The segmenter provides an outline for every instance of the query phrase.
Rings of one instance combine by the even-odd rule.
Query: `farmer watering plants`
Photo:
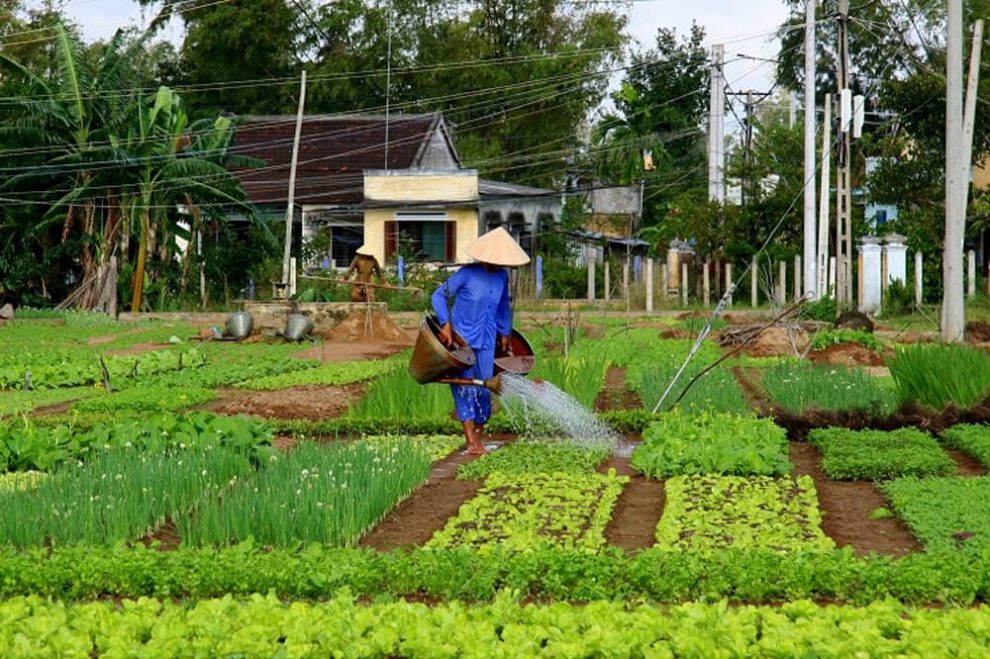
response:
[[[509,353],[512,317],[509,299],[509,278],[506,268],[522,266],[530,261],[529,257],[504,228],[499,227],[485,234],[466,247],[465,252],[477,262],[462,267],[435,290],[432,296],[432,306],[441,326],[439,338],[447,346],[453,345],[455,331],[475,353],[476,363],[462,372],[463,377],[485,381],[493,376],[496,346]],[[462,422],[469,454],[476,455],[486,453],[482,439],[485,424],[491,415],[491,392],[484,387],[452,384],[451,388],[458,420]],[[448,307],[453,299],[452,310]]]

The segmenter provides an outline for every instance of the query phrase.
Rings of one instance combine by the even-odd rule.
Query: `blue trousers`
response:
[[[473,421],[478,424],[485,424],[491,415],[491,393],[486,387],[463,385],[450,385],[456,409],[457,416],[460,421]],[[476,361],[475,365],[462,371],[460,377],[479,379],[483,380],[492,377],[494,368],[494,348],[486,350],[475,349]]]

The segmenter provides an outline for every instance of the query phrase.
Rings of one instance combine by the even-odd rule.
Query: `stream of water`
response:
[[[500,396],[504,403],[523,414],[528,427],[549,425],[557,428],[571,441],[578,444],[591,445],[608,444],[614,451],[625,444],[623,436],[601,421],[594,413],[568,394],[550,382],[530,380],[523,376],[504,372],[501,377],[502,390]]]

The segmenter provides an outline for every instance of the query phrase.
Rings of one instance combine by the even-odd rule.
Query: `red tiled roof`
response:
[[[367,169],[384,169],[385,119],[381,116],[315,116],[303,118],[296,177],[295,204],[356,204],[363,201],[363,171]],[[251,201],[257,205],[283,205],[287,202],[290,164],[295,128],[295,116],[246,117],[235,129],[232,151],[239,155],[253,157],[267,162],[263,168],[235,170]],[[416,166],[425,144],[439,120],[439,114],[422,115],[396,115],[389,118],[388,169],[403,169]]]

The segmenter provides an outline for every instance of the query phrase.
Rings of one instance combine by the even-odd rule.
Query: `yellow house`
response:
[[[479,235],[479,180],[477,170],[436,171],[407,169],[403,170],[367,170],[364,174],[365,209],[364,214],[364,240],[379,261],[386,264],[400,251],[402,241],[408,241],[418,247],[428,261],[447,262],[466,262],[465,246]]]
[[[330,115],[305,117],[302,124],[294,192],[293,222],[299,227],[293,246],[303,245],[301,261],[310,266],[346,268],[361,244],[368,244],[382,264],[392,263],[394,255],[405,254],[407,259],[438,263],[464,263],[464,246],[487,229],[504,225],[528,251],[540,233],[559,219],[561,203],[556,191],[480,179],[477,171],[463,167],[442,113],[411,115]],[[261,212],[277,219],[286,215],[295,117],[285,116],[241,117],[234,132],[235,152],[266,162],[264,166],[236,172],[249,198]]]

